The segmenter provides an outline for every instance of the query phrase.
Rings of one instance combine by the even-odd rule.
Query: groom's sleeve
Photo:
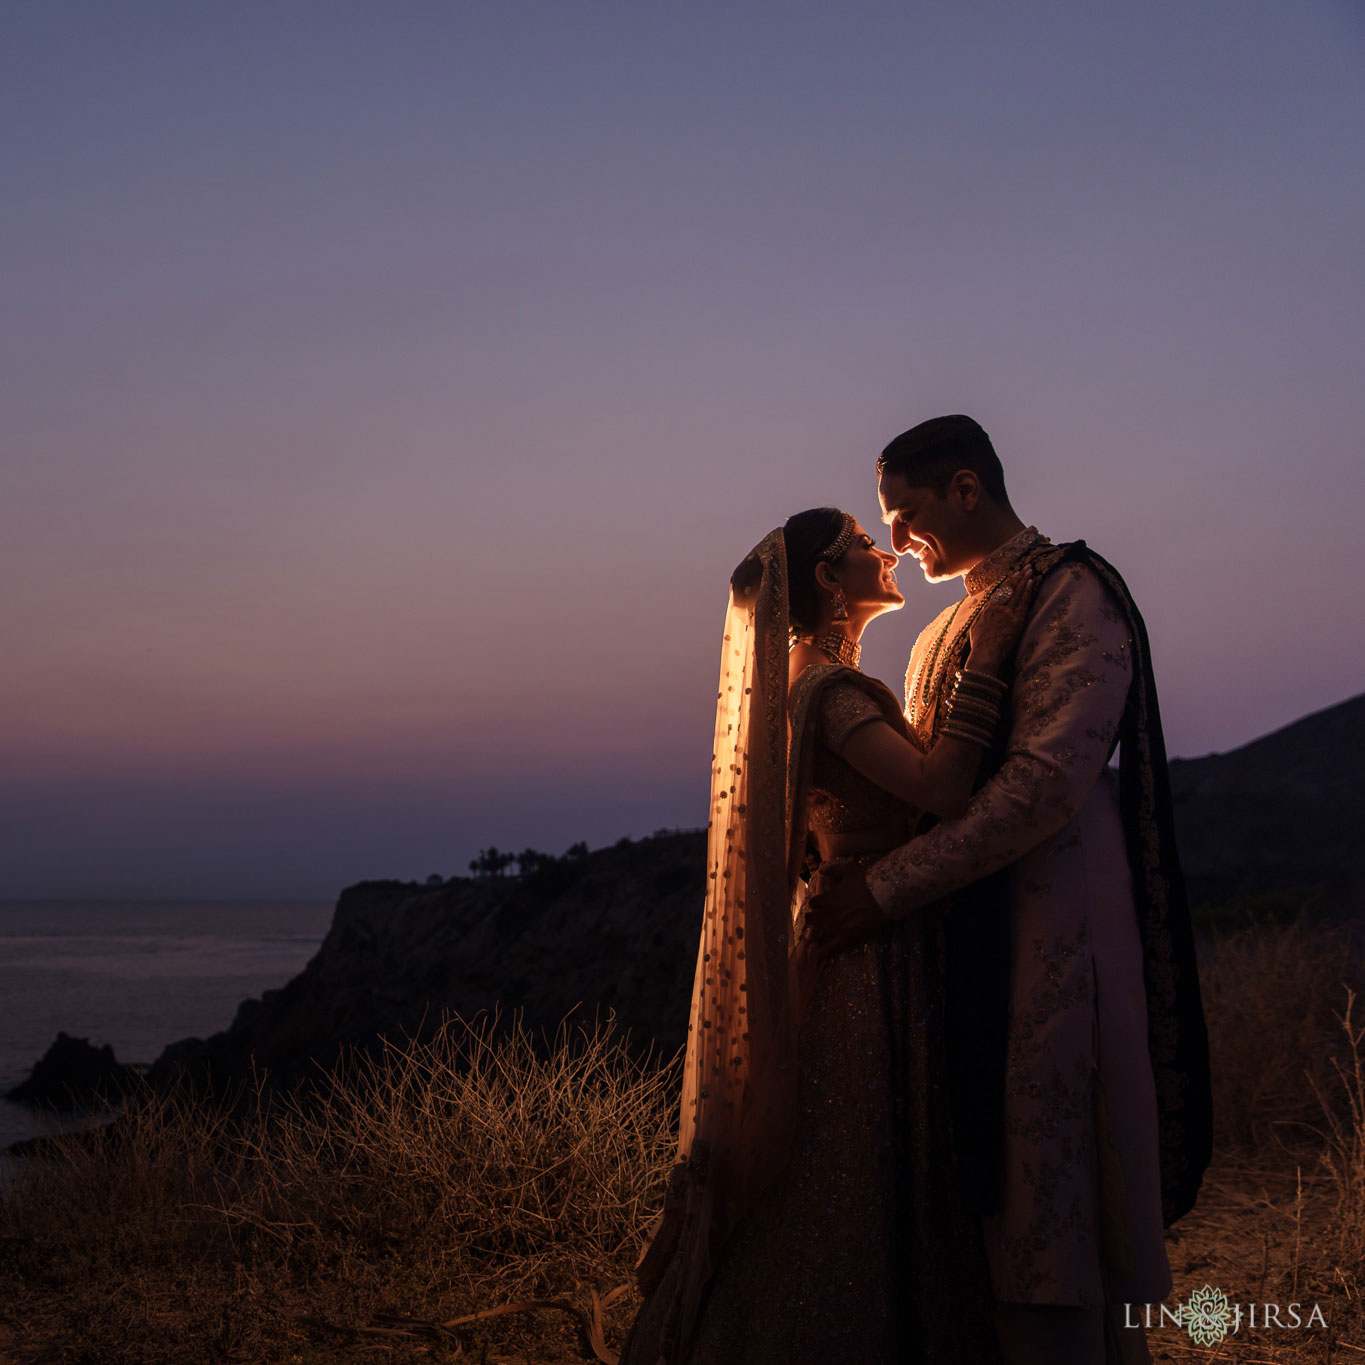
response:
[[[867,883],[875,900],[889,916],[907,914],[1009,864],[1063,828],[1078,813],[1111,754],[1125,704],[1132,668],[1127,617],[1091,568],[1072,563],[1054,570],[1041,584],[1017,652],[1017,666],[1009,701],[1007,754],[1001,767],[973,797],[963,815],[946,821],[879,860],[868,872]]]

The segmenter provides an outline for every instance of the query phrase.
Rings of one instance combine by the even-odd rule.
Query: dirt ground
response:
[[[1207,1285],[1224,1292],[1230,1304],[1243,1304],[1241,1328],[1214,1345],[1197,1345],[1186,1331],[1170,1325],[1152,1327],[1147,1338],[1154,1360],[1171,1363],[1229,1361],[1258,1365],[1262,1362],[1324,1362],[1365,1364],[1365,1314],[1362,1310],[1360,1277],[1340,1267],[1339,1247],[1328,1232],[1335,1194],[1313,1151],[1285,1151],[1272,1162],[1219,1155],[1208,1171],[1196,1209],[1168,1233],[1168,1252],[1175,1286],[1166,1306],[1173,1308]],[[1263,1326],[1267,1304],[1276,1304],[1283,1327]],[[1314,1304],[1320,1307],[1325,1326],[1309,1325]],[[1293,1329],[1289,1304],[1297,1304],[1301,1326]],[[1247,1305],[1255,1303],[1256,1327],[1249,1327]]]
[[[1282,1151],[1275,1162],[1220,1155],[1208,1172],[1197,1208],[1167,1235],[1175,1288],[1166,1305],[1172,1309],[1206,1286],[1221,1290],[1232,1304],[1242,1304],[1243,1326],[1216,1344],[1201,1346],[1169,1321],[1147,1332],[1153,1360],[1171,1365],[1229,1361],[1250,1365],[1365,1364],[1365,1316],[1358,1277],[1340,1267],[1337,1243],[1328,1234],[1334,1194],[1312,1151]],[[73,1303],[44,1303],[42,1293],[0,1303],[0,1365],[81,1365],[85,1362],[168,1360],[248,1363],[263,1360],[319,1365],[324,1362],[380,1359],[481,1361],[485,1365],[566,1365],[593,1358],[543,1314],[541,1330],[526,1325],[541,1340],[520,1350],[394,1338],[347,1339],[342,1314],[308,1320],[310,1304],[262,1296],[259,1286],[224,1288],[218,1327],[205,1318],[202,1285],[198,1303],[175,1306],[151,1286],[88,1286],[89,1301],[78,1315],[100,1326],[83,1342],[71,1332]],[[608,1308],[607,1339],[617,1344],[632,1305],[627,1301]],[[109,1316],[119,1316],[131,1337],[140,1318],[146,1336],[119,1349]],[[1266,1304],[1276,1304],[1282,1327],[1262,1326]],[[1256,1304],[1257,1326],[1247,1326],[1245,1304]],[[1290,1304],[1297,1304],[1301,1327],[1292,1328]],[[1315,1304],[1325,1325],[1308,1325]]]

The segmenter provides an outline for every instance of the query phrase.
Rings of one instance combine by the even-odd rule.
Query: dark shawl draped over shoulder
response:
[[[1126,616],[1132,642],[1133,673],[1119,730],[1119,798],[1143,950],[1150,1054],[1158,1102],[1163,1218],[1168,1226],[1192,1208],[1212,1149],[1212,1108],[1208,1045],[1188,903],[1177,849],[1164,739],[1145,623],[1119,572],[1081,541],[1059,545],[1045,544],[1027,558],[1041,575],[1067,561],[1086,565],[1101,578]],[[955,905],[971,902],[972,915],[949,914],[945,919],[950,1040],[954,1076],[952,1101],[968,1198],[981,1213],[998,1211],[1002,1197],[1003,1108],[1010,966],[1007,871],[990,876],[948,899]],[[1003,747],[983,769],[989,775],[1003,758]]]

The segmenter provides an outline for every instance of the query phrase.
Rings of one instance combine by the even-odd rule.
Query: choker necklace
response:
[[[803,641],[809,643],[824,653],[834,662],[856,669],[859,665],[861,654],[861,644],[833,631],[819,636],[803,636],[798,638]]]

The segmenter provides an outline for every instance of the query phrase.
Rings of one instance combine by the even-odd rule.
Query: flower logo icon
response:
[[[1212,1346],[1224,1340],[1228,1334],[1231,1309],[1226,1295],[1220,1290],[1206,1284],[1203,1288],[1192,1294],[1185,1306],[1188,1334],[1195,1343],[1202,1346]]]

